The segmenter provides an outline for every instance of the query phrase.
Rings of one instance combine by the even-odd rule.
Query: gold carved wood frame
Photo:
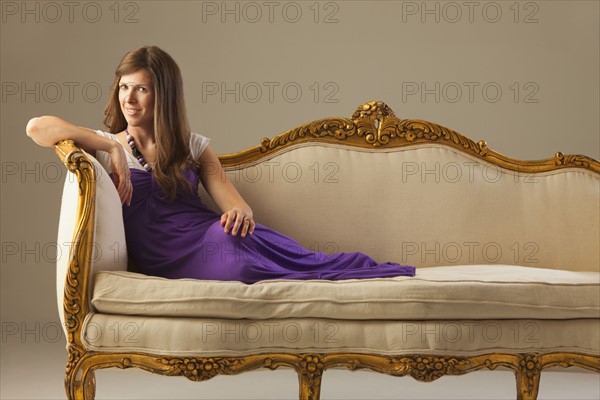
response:
[[[91,162],[72,140],[63,140],[54,149],[69,171],[75,174],[79,187],[79,195],[75,231],[69,257],[69,266],[65,279],[64,310],[68,355],[65,377],[66,394],[69,399],[93,399],[95,394],[95,370],[112,367],[124,368],[137,367],[153,373],[171,376],[182,376],[195,381],[203,381],[218,375],[231,375],[260,368],[275,369],[279,367],[293,368],[299,376],[299,399],[319,399],[321,379],[326,368],[343,367],[351,370],[366,369],[395,376],[410,376],[426,383],[447,375],[461,375],[472,371],[505,367],[514,371],[516,377],[517,399],[537,399],[541,371],[550,367],[578,367],[600,373],[600,357],[592,354],[566,353],[493,353],[474,356],[419,354],[393,356],[376,354],[346,353],[276,353],[214,357],[165,356],[142,353],[112,353],[86,350],[81,340],[83,322],[90,309],[89,299],[95,211],[95,172]],[[557,153],[554,157],[542,160],[524,161],[509,158],[488,148],[485,142],[475,142],[449,129],[426,121],[398,119],[390,108],[382,102],[369,102],[359,107],[350,118],[329,118],[315,121],[283,133],[271,139],[263,139],[260,145],[234,154],[221,155],[220,159],[224,167],[232,167],[259,159],[296,143],[313,141],[343,144],[367,148],[377,148],[411,146],[433,142],[445,144],[504,168],[530,173],[549,171],[568,167],[589,170],[600,174],[600,162],[585,156]]]

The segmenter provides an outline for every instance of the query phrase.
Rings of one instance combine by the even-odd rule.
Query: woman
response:
[[[268,279],[344,279],[415,275],[415,267],[390,263],[379,263],[363,253],[341,253],[329,255],[304,249],[294,240],[254,222],[252,210],[227,178],[215,153],[208,144],[209,138],[190,132],[185,109],[181,73],[176,63],[167,53],[155,46],[136,49],[127,53],[118,65],[109,101],[105,111],[105,124],[111,133],[79,127],[57,117],[47,116],[30,119],[26,132],[37,144],[49,147],[64,139],[72,139],[87,152],[95,156],[111,175],[123,205],[123,214],[128,254],[136,268],[136,272],[170,278],[189,278],[239,281],[250,283]],[[219,216],[204,205],[196,194],[200,181],[223,213]]]

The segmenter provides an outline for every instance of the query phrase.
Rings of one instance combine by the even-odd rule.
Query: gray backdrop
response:
[[[82,126],[102,128],[103,111],[115,66],[127,50],[155,43],[171,54],[182,68],[189,117],[193,130],[212,138],[212,145],[218,153],[236,152],[259,143],[261,137],[273,136],[302,123],[329,116],[349,117],[358,105],[371,100],[384,100],[399,117],[430,120],[455,130],[475,140],[484,139],[492,149],[518,159],[538,159],[553,156],[556,151],[584,154],[599,159],[599,1],[423,1],[275,1],[271,2],[219,1],[75,1],[71,2],[1,1],[1,108],[2,222],[1,311],[2,331],[1,398],[62,398],[62,377],[66,356],[55,307],[55,245],[60,197],[65,171],[51,149],[38,147],[24,133],[30,117],[55,114]],[[98,373],[98,398],[151,398],[204,396],[208,398],[294,398],[295,377],[292,372],[259,372],[235,378],[227,377],[197,385],[132,371]],[[511,376],[483,373],[426,385],[367,373],[333,372],[324,389],[323,398],[366,398],[380,384],[391,388],[377,396],[392,398],[401,391],[409,398],[509,398],[515,395]],[[542,379],[542,395],[563,397],[577,384],[580,398],[598,398],[598,375],[561,374]],[[24,382],[31,375],[41,383],[34,387]]]

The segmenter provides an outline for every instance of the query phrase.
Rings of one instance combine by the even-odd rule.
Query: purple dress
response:
[[[169,278],[190,278],[210,280],[239,281],[250,283],[272,279],[321,279],[334,280],[415,275],[415,267],[389,263],[379,263],[367,255],[358,252],[330,254],[309,251],[290,238],[257,223],[253,234],[243,238],[225,233],[220,223],[220,216],[204,205],[197,194],[199,179],[198,172],[190,167],[184,174],[194,187],[194,195],[184,195],[178,193],[176,201],[171,203],[163,199],[164,193],[151,173],[144,170],[131,168],[133,194],[130,206],[123,205],[123,214],[128,254],[135,265],[133,272]]]

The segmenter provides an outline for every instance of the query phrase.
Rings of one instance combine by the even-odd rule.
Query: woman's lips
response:
[[[140,112],[140,110],[138,109],[134,109],[126,108],[126,111],[128,115],[134,115]]]

